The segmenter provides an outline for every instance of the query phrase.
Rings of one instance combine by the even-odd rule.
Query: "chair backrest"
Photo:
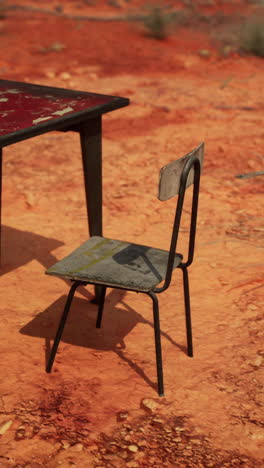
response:
[[[178,194],[176,210],[172,234],[166,275],[164,285],[160,288],[156,288],[156,292],[160,292],[166,289],[170,284],[173,268],[174,259],[177,243],[185,194],[186,189],[193,184],[192,207],[189,237],[188,260],[180,264],[184,267],[189,266],[193,260],[195,241],[197,214],[199,193],[200,175],[203,164],[204,152],[204,143],[201,144],[185,156],[162,167],[160,171],[159,184],[158,199],[164,201],[169,199]]]
[[[179,193],[180,186],[183,169],[187,161],[193,156],[199,159],[201,168],[202,169],[204,154],[204,143],[202,143],[191,152],[179,159],[168,164],[161,168],[160,172],[159,183],[158,199],[162,201],[166,201]],[[186,189],[194,182],[194,170],[192,166],[187,180]]]

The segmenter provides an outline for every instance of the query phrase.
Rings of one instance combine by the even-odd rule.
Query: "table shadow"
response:
[[[57,257],[51,251],[65,244],[64,242],[27,231],[16,229],[2,224],[1,245],[1,253],[0,276],[4,275],[34,260],[38,261],[46,270],[58,261]],[[84,287],[80,287],[78,291],[90,300],[95,296],[88,291]],[[69,287],[72,284],[70,280],[62,279]],[[42,271],[39,275],[43,275]]]
[[[135,363],[132,359],[128,357],[129,350],[125,351],[126,347],[124,339],[138,323],[143,323],[153,328],[153,323],[145,318],[129,306],[123,301],[126,291],[122,290],[110,290],[110,293],[106,296],[105,308],[102,321],[102,325],[100,329],[95,328],[97,313],[97,306],[82,298],[75,296],[72,305],[63,333],[61,343],[66,343],[91,349],[98,351],[113,351],[147,382],[148,385],[157,390],[157,385],[150,380],[138,363]],[[45,351],[46,365],[51,351],[51,343],[54,339],[67,296],[63,295],[54,302],[45,310],[32,319],[31,321],[19,330],[22,334],[30,336],[39,337],[45,339]],[[161,330],[161,335],[167,339],[182,351],[186,352],[185,347],[178,344],[166,333]],[[153,366],[155,366],[155,354],[154,331],[150,329],[150,333],[153,340]],[[59,361],[63,360],[63,353],[58,353],[55,359],[54,366]],[[143,352],[141,361],[143,364],[146,358]],[[152,306],[150,302],[150,318],[152,318]]]

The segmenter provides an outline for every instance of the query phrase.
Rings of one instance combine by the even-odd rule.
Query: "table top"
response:
[[[29,83],[4,80],[0,80],[0,148],[22,140],[54,130],[62,130],[72,126],[80,124],[92,118],[113,110],[127,106],[130,100],[126,98],[72,90],[39,85]]]

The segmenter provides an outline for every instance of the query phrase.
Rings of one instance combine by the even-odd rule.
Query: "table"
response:
[[[119,97],[39,85],[29,83],[6,80],[0,80],[0,208],[0,253],[1,251],[1,216],[2,182],[2,163],[3,147],[52,131],[72,131],[79,132],[80,136],[83,167],[89,230],[90,236],[97,235],[102,236],[102,130],[102,118],[103,114],[128,105],[130,99]]]

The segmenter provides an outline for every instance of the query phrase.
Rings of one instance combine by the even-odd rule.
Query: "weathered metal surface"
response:
[[[46,271],[47,274],[65,278],[89,282],[90,281],[94,283],[140,291],[148,291],[152,289],[165,278],[169,252],[159,249],[137,244],[106,238],[99,236],[94,236],[84,243],[72,253],[54,265]],[[181,255],[175,254],[173,268],[177,267],[182,259]]]
[[[90,118],[97,116],[115,109],[123,107],[129,104],[129,99],[114,96],[102,95],[94,93],[57,88],[5,80],[0,80],[0,146],[4,146],[47,131],[63,129],[65,127],[77,124]]]
[[[168,200],[179,193],[180,181],[183,168],[187,160],[191,156],[196,156],[200,161],[202,169],[204,154],[204,143],[201,143],[197,148],[183,157],[164,166],[160,171],[159,182],[158,199],[162,201]],[[194,177],[194,170],[192,169],[188,177],[187,182],[186,189],[193,183]]]

